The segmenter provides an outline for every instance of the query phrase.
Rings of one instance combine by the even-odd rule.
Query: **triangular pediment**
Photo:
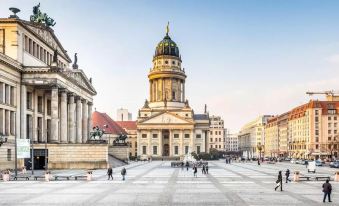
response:
[[[193,124],[193,122],[194,121],[188,120],[170,112],[166,111],[167,112],[163,112],[150,117],[142,121],[140,121],[140,123],[145,124]]]
[[[77,70],[65,70],[61,72],[68,77],[68,79],[72,81],[80,86],[81,86],[89,91],[94,95],[97,93],[92,85],[92,84],[87,77],[83,71],[79,69],[75,69]]]
[[[52,29],[38,23],[36,23],[25,21],[21,21],[26,29],[33,33],[45,43],[54,49],[57,49],[58,53],[71,63],[71,59],[70,58],[56,36],[55,35]]]

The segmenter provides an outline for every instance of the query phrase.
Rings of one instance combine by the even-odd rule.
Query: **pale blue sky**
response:
[[[137,111],[148,96],[148,86],[147,74],[152,64],[152,58],[156,44],[164,37],[166,22],[170,20],[170,36],[179,46],[185,70],[188,76],[186,83],[186,95],[196,113],[202,112],[206,102],[210,114],[220,115],[224,118],[226,127],[230,128],[232,132],[237,132],[242,125],[261,114],[280,114],[311,99],[304,93],[308,90],[339,90],[339,1],[286,0],[210,1],[164,1],[160,0],[110,1],[61,0],[55,1],[41,0],[41,10],[56,20],[55,33],[72,57],[74,52],[78,52],[79,64],[89,77],[93,77],[93,83],[98,93],[94,104],[98,111],[107,112],[115,118],[116,109],[120,107],[128,108],[136,119]],[[6,17],[10,15],[8,8],[12,6],[20,8],[19,18],[28,20],[33,8],[39,1],[23,0],[0,0],[0,17]],[[313,98],[323,98],[321,95]]]

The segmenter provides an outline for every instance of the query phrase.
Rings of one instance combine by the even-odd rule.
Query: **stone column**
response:
[[[89,133],[92,129],[92,107],[93,103],[92,102],[88,102],[88,122],[87,120],[88,124],[88,139],[89,137]]]
[[[26,129],[26,118],[27,100],[27,94],[26,85],[21,84],[21,89],[20,108],[20,137],[21,139],[25,139],[27,138]]]
[[[147,138],[148,138],[148,142],[147,155],[150,156],[152,155],[152,143],[151,130],[148,130],[147,133],[148,133]]]
[[[75,107],[74,98],[74,94],[70,93],[72,94],[69,94],[69,99],[68,106],[69,104],[68,115],[68,134],[69,142],[72,143],[76,143],[75,120]]]
[[[10,119],[10,110],[5,110],[5,133],[6,135],[10,135],[10,122],[11,124]]]
[[[58,132],[59,132],[58,126],[59,122],[58,113],[59,113],[58,102],[58,89],[57,87],[53,87],[51,91],[51,143],[58,143],[59,141],[59,136]]]
[[[160,156],[163,156],[163,139],[161,130],[158,131],[159,141],[159,152]]]
[[[185,102],[186,101],[185,96],[185,81],[182,81],[183,87],[182,93],[183,97],[182,101]]]
[[[152,80],[149,80],[149,93],[150,97],[149,95],[149,101],[152,102],[153,101],[152,88]]]
[[[193,128],[190,133],[191,143],[191,152],[196,151],[195,144],[195,140]]]
[[[63,91],[61,91],[60,111],[60,128],[60,142],[62,143],[66,143],[68,142],[67,135],[67,93],[64,89]]]
[[[78,97],[76,99],[76,142],[78,143],[82,143],[82,112],[81,103],[81,99],[82,98]]]
[[[84,99],[82,102],[82,142],[85,143],[87,142],[88,138],[88,111],[87,100]]]
[[[172,140],[172,133],[170,129],[169,132],[169,156],[172,156],[173,155],[172,150],[173,145]]]
[[[181,142],[180,145],[179,155],[185,155],[184,144],[184,130],[181,130],[181,136],[180,134],[181,138]]]
[[[5,100],[6,104],[10,104],[10,85],[7,85],[6,83],[5,88],[5,93],[6,99]]]

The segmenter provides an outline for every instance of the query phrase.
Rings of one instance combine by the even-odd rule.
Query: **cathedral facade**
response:
[[[168,27],[165,37],[157,45],[153,59],[153,67],[148,74],[149,86],[149,99],[145,101],[144,105],[139,111],[137,123],[137,136],[138,154],[142,159],[147,158],[171,158],[176,159],[181,158],[186,154],[190,152],[194,152],[198,153],[206,151],[208,146],[209,124],[209,116],[205,109],[204,114],[195,114],[185,97],[185,88],[186,76],[185,71],[182,67],[182,61],[178,46],[168,35]]]

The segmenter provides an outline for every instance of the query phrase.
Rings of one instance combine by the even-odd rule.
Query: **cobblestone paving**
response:
[[[333,187],[332,198],[333,203],[322,203],[322,196],[321,187],[324,181],[313,181],[293,182],[283,185],[283,191],[274,191],[276,177],[279,170],[285,171],[289,167],[293,178],[293,172],[297,170],[306,175],[305,166],[286,163],[278,163],[274,165],[263,164],[259,166],[254,163],[233,163],[226,166],[223,161],[217,161],[209,162],[209,174],[204,176],[199,168],[197,178],[193,177],[192,169],[170,168],[170,162],[153,162],[149,163],[134,163],[127,166],[127,176],[126,181],[122,181],[120,173],[121,168],[114,168],[114,180],[107,181],[106,170],[96,170],[93,174],[94,181],[53,181],[49,182],[39,181],[20,181],[0,182],[0,205],[237,205],[241,206],[260,205],[339,205],[339,183],[331,181]],[[83,171],[75,170],[64,170],[62,171],[52,171],[54,175],[72,175],[84,173]],[[333,176],[336,169],[327,168],[317,168],[317,174],[325,174]]]

